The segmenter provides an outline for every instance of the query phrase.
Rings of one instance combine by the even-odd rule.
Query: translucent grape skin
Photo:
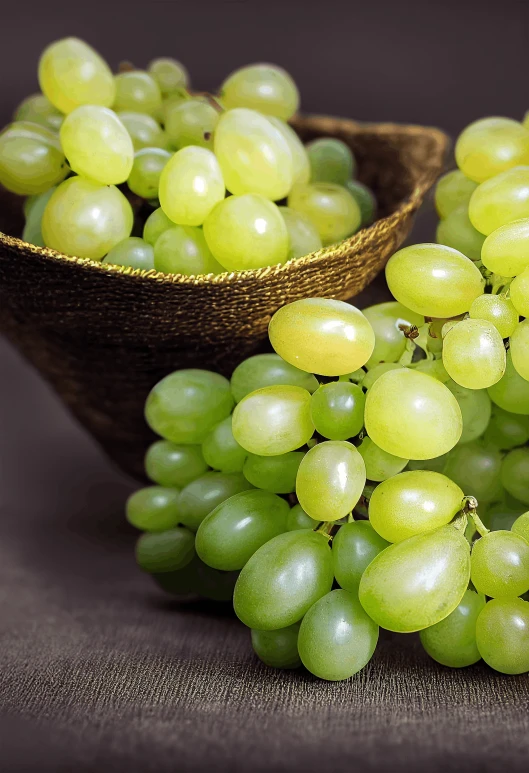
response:
[[[167,217],[161,208],[157,208],[148,217],[144,225],[143,236],[144,241],[154,247],[158,238],[165,230],[174,227],[174,223]]]
[[[232,426],[234,437],[241,446],[251,453],[263,456],[272,456],[293,451],[306,443],[315,431],[310,415],[310,394],[307,390],[294,386],[270,386],[252,392],[239,402],[234,410]]]
[[[519,318],[518,313],[510,300],[501,296],[490,294],[483,294],[475,299],[469,309],[469,314],[471,319],[479,319],[486,320],[494,325],[503,339],[508,338],[514,331],[518,324]]]
[[[297,473],[305,452],[292,451],[288,453],[274,456],[259,456],[252,454],[248,454],[243,466],[243,473],[248,481],[257,488],[279,494],[287,494],[295,491]]]
[[[353,197],[358,205],[361,213],[361,228],[367,227],[375,221],[377,210],[377,202],[372,190],[358,180],[346,180],[344,186]]]
[[[320,386],[312,395],[311,404],[311,417],[316,429],[322,436],[331,440],[346,440],[357,435],[361,431],[364,421],[365,396],[363,391],[357,384],[341,381],[335,381]]]
[[[331,590],[333,579],[332,557],[327,536],[310,530],[297,530],[283,533],[271,540],[254,553],[242,570],[236,583],[233,600],[235,612],[244,624],[251,628],[262,630],[274,630],[286,627],[299,621],[316,601]]]
[[[267,116],[269,121],[282,135],[286,141],[290,150],[292,156],[293,184],[305,184],[309,182],[310,176],[310,165],[307,150],[294,130],[284,121],[273,116]]]
[[[458,169],[449,172],[441,177],[438,181],[435,190],[435,203],[438,214],[440,218],[446,218],[453,211],[464,205],[468,207],[470,197],[477,186],[477,183],[467,177]]]
[[[32,197],[31,206],[26,209],[26,221],[22,236],[23,240],[37,246],[45,246],[41,228],[43,214],[49,200],[55,191],[56,185],[44,193]],[[26,203],[31,200],[30,199],[26,199]]]
[[[462,668],[478,662],[481,658],[476,642],[476,621],[486,602],[484,595],[468,589],[456,609],[442,621],[420,632],[420,640],[427,653],[440,664],[453,668]]]
[[[501,173],[483,182],[473,193],[469,205],[469,218],[476,229],[487,236],[502,226],[523,218],[529,218],[529,166],[519,166]]]
[[[494,404],[489,424],[484,437],[485,441],[501,450],[509,450],[518,446],[522,446],[529,441],[529,420],[523,416],[517,415],[503,410]]]
[[[220,113],[210,104],[202,99],[190,99],[170,103],[165,110],[165,130],[172,143],[178,150],[188,146],[202,147],[213,151],[213,135],[217,128]]]
[[[484,320],[467,318],[453,327],[443,339],[443,364],[453,380],[460,385],[470,389],[485,389],[498,382],[503,376],[506,366],[506,354],[502,338],[496,327],[490,322]]]
[[[405,351],[406,339],[403,331],[399,326],[409,327],[413,325],[419,328],[424,324],[424,317],[408,309],[396,301],[391,301],[364,308],[363,313],[370,323],[375,333],[375,345],[372,355],[366,364],[369,369],[380,362],[392,363],[397,361]]]
[[[341,526],[333,540],[332,551],[335,579],[342,589],[357,593],[363,572],[375,557],[390,544],[377,533],[369,521],[355,521]]]
[[[142,570],[149,573],[162,573],[179,571],[188,565],[193,559],[195,555],[195,538],[193,533],[184,527],[178,526],[169,530],[152,533],[148,533],[141,536],[136,545],[136,561]]]
[[[322,137],[307,144],[306,148],[309,158],[312,182],[323,182],[334,183],[345,186],[346,182],[356,174],[356,163],[352,152],[348,145],[339,139],[330,137]]]
[[[520,535],[514,532],[506,530],[499,530],[490,532],[476,541],[473,546],[471,558],[471,580],[477,591],[493,598],[506,598],[517,597],[529,591],[529,543]]]
[[[449,379],[445,384],[455,397],[459,405],[462,414],[463,426],[462,434],[459,442],[463,444],[477,439],[485,432],[490,422],[492,407],[491,401],[486,390],[482,389],[468,389]]]
[[[241,107],[254,109],[266,115],[275,116],[285,121],[289,120],[299,107],[299,94],[296,85],[288,73],[282,68],[267,64],[255,64],[238,69],[231,74],[223,83],[220,90],[220,96],[223,104],[229,109]]]
[[[481,503],[492,502],[499,498],[501,491],[501,482],[500,478],[501,466],[501,455],[496,448],[480,441],[474,441],[456,446],[448,455],[444,470],[444,473],[461,487],[467,495],[473,496]]]
[[[493,231],[484,241],[481,257],[485,267],[501,276],[514,277],[529,267],[529,217],[509,222]]]
[[[358,450],[364,461],[367,479],[373,481],[383,481],[401,472],[408,465],[409,460],[398,457],[388,453],[376,445],[370,438],[366,436],[358,448]]]
[[[354,234],[360,227],[362,218],[360,208],[356,201],[346,188],[334,183],[315,182],[305,185],[297,185],[292,188],[287,200],[288,207],[305,215],[313,222],[318,230],[322,243],[325,246],[337,243]]]
[[[0,183],[11,192],[21,195],[32,195],[46,192],[51,187],[61,182],[70,171],[57,136],[53,131],[43,126],[26,122],[16,122],[6,127],[0,134]]]
[[[511,531],[521,536],[529,543],[529,511],[521,515],[516,519],[511,527]]]
[[[281,629],[266,631],[261,631],[256,629],[252,629],[251,634],[251,638],[253,650],[262,662],[266,665],[273,668],[284,668],[289,669],[301,667],[301,661],[298,652],[297,644],[300,625],[299,622]]]
[[[507,356],[505,373],[501,380],[488,389],[489,396],[494,403],[504,410],[513,413],[518,414],[529,415],[529,382],[519,375],[513,364],[511,352],[507,351]]]
[[[501,471],[501,478],[504,488],[516,499],[526,505],[529,505],[529,448],[524,447],[511,450],[503,459]]]
[[[242,471],[248,453],[239,445],[233,436],[232,427],[232,417],[228,416],[211,430],[202,443],[202,451],[205,462],[212,468],[227,473]]]
[[[235,402],[239,402],[249,393],[264,387],[276,385],[286,385],[302,387],[312,394],[320,386],[314,375],[305,372],[284,361],[278,354],[266,354],[255,355],[246,359],[235,368],[231,377],[231,387]]]
[[[115,110],[136,112],[153,115],[160,109],[162,102],[162,95],[157,81],[147,72],[138,70],[126,71],[115,76],[116,94],[113,106]]]
[[[135,152],[132,168],[127,180],[128,187],[135,193],[143,198],[150,200],[158,198],[159,190],[159,182],[163,170],[171,158],[171,154],[167,151],[161,148],[145,148]]]
[[[134,268],[148,271],[154,269],[154,251],[151,245],[147,244],[144,240],[138,237],[128,237],[114,246],[103,260],[103,263]]]
[[[193,480],[181,491],[178,500],[179,522],[188,527],[191,531],[196,532],[204,519],[220,504],[238,493],[252,489],[251,485],[241,473],[233,473],[229,474],[211,471]]]
[[[159,185],[159,196],[162,209],[169,218],[178,224],[196,226],[203,224],[207,217],[218,203],[223,201],[225,194],[225,186],[221,170],[215,155],[209,150],[192,146],[184,148],[175,154],[166,165],[161,173]]]
[[[529,163],[529,133],[521,123],[511,119],[500,117],[487,117],[471,123],[458,137],[455,147],[455,155],[458,166],[467,177],[477,182],[482,182],[499,174],[513,167]]]
[[[495,670],[507,674],[521,674],[529,671],[529,602],[514,598],[494,599],[488,602],[478,617],[476,628],[476,638],[478,649],[484,661]]]
[[[391,370],[398,370],[405,367],[397,363],[382,362],[370,368],[359,384],[361,387],[368,392],[376,381],[385,373]]]
[[[468,206],[465,205],[454,210],[444,219],[439,222],[436,231],[436,241],[440,244],[448,246],[457,250],[473,261],[478,261],[481,257],[481,252],[485,237],[472,224],[468,215]]]
[[[223,268],[215,259],[211,253],[200,228],[192,226],[181,226],[173,224],[171,228],[164,230],[156,241],[154,248],[154,266],[157,271],[168,274],[180,274],[191,276],[223,273]]]
[[[240,570],[260,547],[273,538],[286,531],[289,506],[285,500],[270,492],[257,490],[248,490],[235,495],[219,505],[203,519],[198,529],[196,537],[196,551],[200,558],[208,565],[220,570],[229,571]]]
[[[364,365],[373,352],[375,337],[372,327],[362,313],[355,307],[341,301],[323,298],[307,298],[283,306],[273,316],[269,325],[269,338],[274,349],[283,359],[302,370],[328,376],[339,376],[352,372]]]
[[[153,443],[148,450],[145,457],[145,468],[147,476],[158,485],[166,487],[183,488],[206,472],[208,468],[203,456],[201,446],[197,445],[178,445],[165,440],[160,440]]]
[[[529,382],[529,320],[526,319],[517,325],[510,339],[510,349],[513,366],[520,376]]]
[[[374,558],[363,574],[360,582],[359,595],[362,605],[371,618],[382,627],[395,632],[408,633],[430,627],[446,617],[457,607],[467,589],[470,576],[470,548],[465,536],[453,525],[446,525],[436,530],[417,535],[387,548]]]
[[[316,522],[307,514],[298,503],[291,508],[287,518],[287,531],[293,531],[301,529],[312,529],[316,526]]]
[[[315,226],[308,217],[287,207],[278,207],[287,229],[289,240],[289,250],[287,258],[290,260],[303,256],[321,249],[322,243],[318,232]]]
[[[168,149],[169,141],[165,133],[155,119],[151,116],[146,114],[127,111],[119,111],[117,115],[126,128],[132,140],[135,152],[148,147],[159,147],[164,149]]]
[[[42,94],[38,93],[29,96],[22,101],[15,112],[13,119],[18,122],[23,121],[40,124],[55,131],[58,131],[64,119],[64,115],[52,105],[52,103]]]
[[[183,369],[167,376],[156,384],[148,395],[145,407],[145,417],[148,424],[157,434],[175,443],[202,443],[210,430],[218,423],[229,415],[234,404],[228,380],[219,374],[199,369]]]
[[[161,532],[174,527],[179,523],[180,518],[178,502],[179,496],[179,490],[157,486],[149,486],[133,493],[127,500],[126,511],[127,520],[135,527],[144,531],[153,532]]]
[[[336,589],[327,594],[316,602],[308,611],[302,621],[298,639],[298,650],[304,666],[317,677],[332,681],[348,679],[363,668],[373,656],[378,640],[379,631],[378,626],[365,612],[356,594],[342,589]]]
[[[523,272],[513,279],[510,285],[510,298],[512,303],[519,314],[525,317],[529,317],[529,267],[523,271]]]
[[[170,57],[160,57],[151,61],[148,67],[148,72],[156,81],[160,89],[162,96],[166,97],[181,88],[185,88],[188,84],[189,78],[186,68],[178,61]]]

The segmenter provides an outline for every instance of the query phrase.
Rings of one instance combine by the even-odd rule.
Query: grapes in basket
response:
[[[126,66],[115,76],[103,59],[86,42],[68,37],[49,45],[41,55],[37,74],[42,92],[28,97],[16,110],[13,122],[0,133],[0,183],[14,193],[26,196],[24,239],[36,245],[49,247],[67,255],[137,269],[187,275],[213,274],[278,265],[343,240],[374,220],[376,204],[372,192],[354,177],[357,165],[350,147],[337,138],[323,137],[304,145],[288,122],[299,108],[299,92],[291,76],[279,67],[263,64],[244,66],[225,79],[216,95],[191,91],[187,70],[173,58],[157,58],[143,71]]]

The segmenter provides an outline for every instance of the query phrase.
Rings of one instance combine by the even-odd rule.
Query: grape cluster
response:
[[[132,268],[188,275],[212,274],[278,265],[344,239],[374,221],[376,202],[370,190],[354,178],[357,164],[349,147],[339,139],[321,137],[305,146],[287,122],[299,108],[299,94],[293,79],[279,67],[258,64],[241,68],[227,78],[216,96],[190,92],[188,73],[178,61],[167,58],[153,60],[146,71],[130,69],[114,75],[101,57],[83,41],[70,37],[47,46],[39,61],[39,82],[43,93],[28,97],[17,109],[13,122],[0,135],[0,182],[11,191],[29,197],[25,204],[26,224],[22,238],[34,244],[53,248],[65,254]]]

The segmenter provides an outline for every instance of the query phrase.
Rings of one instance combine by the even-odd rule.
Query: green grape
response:
[[[70,36],[50,44],[41,55],[38,68],[38,77],[41,90],[54,106],[63,113],[71,113],[77,106],[86,104],[111,107],[115,97],[115,79],[109,67],[96,51],[83,41]]]
[[[431,531],[449,523],[461,509],[464,492],[457,484],[444,475],[437,472],[426,470],[410,470],[396,475],[384,481],[375,488],[369,503],[369,519],[376,532],[388,542],[397,543],[422,533]]]
[[[444,384],[448,384],[451,380],[449,375],[441,359],[431,359],[427,358],[422,360],[421,360],[414,365],[415,369],[438,380]]]
[[[463,422],[463,430],[459,443],[466,443],[475,440],[485,432],[490,422],[492,407],[491,401],[485,389],[468,389],[458,384],[452,380],[447,380],[446,385],[455,397],[459,405],[461,411]]]
[[[529,421],[526,417],[507,412],[494,404],[490,421],[485,434],[485,441],[491,444],[502,450],[508,450],[523,445],[529,441]]]
[[[331,440],[346,440],[357,435],[361,431],[364,421],[365,396],[361,388],[356,384],[343,381],[335,381],[320,386],[314,393],[311,399],[311,417],[317,431],[322,436]]]
[[[504,410],[517,414],[529,415],[529,382],[522,377],[517,371],[513,365],[511,352],[508,350],[507,355],[506,368],[505,373],[501,380],[488,389],[489,396],[494,403]]]
[[[472,195],[469,205],[469,217],[474,227],[479,231],[487,236],[502,226],[517,220],[529,217],[529,166],[520,166],[501,173],[482,183]]]
[[[517,597],[529,591],[529,543],[520,535],[514,532],[506,530],[501,530],[489,532],[476,541],[473,546],[471,558],[471,580],[476,590],[490,597],[496,598]]]
[[[175,106],[193,98],[192,97],[185,87],[179,87],[171,94],[164,97],[161,108],[155,113],[156,120],[163,125],[165,125],[167,115],[172,111]]]
[[[214,469],[227,473],[242,471],[248,453],[239,445],[233,436],[232,427],[232,417],[228,416],[211,430],[202,443],[202,453],[207,464]]]
[[[513,279],[510,285],[510,299],[517,312],[522,316],[529,317],[529,268],[526,268],[523,272]]]
[[[181,63],[174,59],[169,57],[160,57],[151,61],[148,67],[148,72],[156,81],[161,92],[162,96],[166,97],[176,91],[187,86],[189,82],[189,76],[187,70]]]
[[[243,466],[243,473],[248,481],[257,488],[262,489],[278,494],[287,494],[295,491],[297,473],[305,452],[292,451],[288,453],[271,456],[260,456],[253,454],[248,454]]]
[[[149,73],[138,70],[134,70],[120,73],[115,76],[116,94],[113,106],[115,110],[142,113],[153,115],[160,109],[162,102],[162,94],[157,82]]]
[[[479,661],[481,657],[476,644],[476,623],[478,616],[486,604],[485,597],[469,589],[465,593],[461,601],[454,611],[447,617],[433,626],[422,630],[420,634],[421,643],[428,654],[435,660],[443,665],[453,668],[459,668],[469,666]]]
[[[184,148],[175,154],[165,166],[161,175],[159,185],[159,194],[161,207],[167,216],[177,224],[196,226],[201,225],[216,205],[224,200],[225,188],[221,170],[215,155],[208,149],[193,146]]]
[[[443,339],[443,364],[452,379],[461,386],[471,389],[485,389],[498,382],[504,374],[506,365],[506,354],[502,338],[496,327],[490,322],[485,320],[468,318],[455,325]]]
[[[312,182],[335,183],[344,186],[356,174],[356,163],[352,151],[346,143],[338,139],[330,137],[323,137],[309,142],[306,148],[310,164],[310,178]]]
[[[267,64],[256,64],[246,66],[236,70],[223,82],[220,91],[220,97],[224,106],[229,109],[242,107],[256,110],[267,115],[275,116],[285,121],[289,120],[299,107],[299,93],[295,83],[287,72],[280,67]]]
[[[20,122],[21,121],[40,124],[55,131],[58,131],[64,118],[63,114],[55,108],[49,100],[42,94],[38,93],[25,98],[18,107],[14,115],[14,121]]]
[[[202,229],[192,226],[174,225],[170,228],[163,231],[156,242],[154,248],[154,266],[157,271],[169,274],[197,275],[204,274],[218,274],[223,272],[223,268],[215,259],[211,253],[204,237]]]
[[[213,150],[213,133],[217,130],[219,119],[219,113],[211,104],[201,99],[190,99],[171,103],[165,108],[165,130],[169,138],[177,149],[181,149],[187,146],[196,146]]]
[[[240,196],[231,196],[218,203],[213,209],[204,222],[204,234],[210,250],[221,265],[228,271],[248,270],[285,263],[288,258],[289,246],[288,230],[277,206],[263,196],[251,194]]]
[[[483,294],[474,300],[469,310],[470,319],[478,319],[485,320],[494,325],[500,334],[502,339],[508,338],[513,332],[518,324],[519,317],[518,313],[510,300],[501,296],[490,294]]]
[[[467,257],[474,261],[479,261],[481,258],[481,251],[485,238],[471,223],[468,214],[468,205],[465,204],[453,211],[444,219],[440,220],[436,232],[436,240],[439,244],[448,246],[459,251]]]
[[[466,495],[474,496],[481,503],[493,502],[501,496],[501,454],[495,447],[478,441],[458,445],[449,453],[445,467],[444,473],[460,486]]]
[[[365,427],[370,438],[382,449],[396,456],[411,459],[431,459],[446,453],[456,445],[462,433],[462,416],[457,400],[445,385],[425,374],[406,368],[387,371],[379,377],[367,394],[365,412]]]
[[[235,612],[246,626],[263,630],[274,630],[288,626],[299,621],[316,601],[331,590],[333,579],[332,556],[327,536],[310,530],[298,530],[283,533],[269,541],[254,553],[242,570],[236,583],[233,600]]]
[[[295,450],[306,443],[315,431],[310,415],[310,393],[301,387],[293,386],[270,386],[255,391],[243,398],[237,405],[233,413],[233,434],[238,443],[249,452],[262,456],[273,456]]]
[[[289,669],[301,666],[301,661],[299,657],[297,645],[300,624],[296,623],[281,629],[268,631],[252,629],[251,634],[252,647],[260,660],[268,666],[274,668],[285,668]]]
[[[426,243],[403,248],[391,257],[386,267],[386,278],[390,290],[397,300],[415,312],[431,317],[448,318],[467,312],[474,299],[483,293],[484,281],[480,271],[472,261],[460,252],[444,245],[430,244]]]
[[[287,517],[287,530],[291,531],[303,529],[311,529],[316,527],[316,523],[303,509],[300,504],[296,504],[291,509]]]
[[[491,505],[483,514],[480,506],[480,516],[483,522],[489,527],[491,531],[507,530],[511,529],[516,520],[524,511],[525,505],[521,504],[507,502],[506,499]]]
[[[157,434],[175,443],[202,443],[211,429],[230,414],[234,403],[228,380],[219,374],[209,371],[197,369],[183,369],[170,374],[157,383],[148,395],[145,407],[145,415],[147,423]]]
[[[481,258],[484,266],[493,272],[505,277],[514,277],[529,267],[529,254],[528,250],[529,240],[529,217],[508,222],[495,230],[486,238],[482,249]],[[498,296],[490,296],[496,298]]]
[[[440,178],[437,183],[435,190],[435,204],[439,218],[445,218],[452,212],[462,206],[468,207],[469,200],[473,192],[477,187],[477,183],[469,179],[459,170],[453,170]]]
[[[529,671],[529,602],[513,598],[506,599],[494,599],[488,602],[478,617],[476,628],[476,638],[478,649],[483,659],[489,666],[502,673],[509,674],[521,674]]]
[[[124,111],[119,111],[117,115],[129,133],[132,140],[135,151],[148,147],[158,147],[168,149],[169,143],[167,136],[157,121],[151,116],[146,114]]]
[[[296,479],[296,492],[300,505],[313,519],[321,521],[335,521],[350,513],[360,498],[366,482],[366,473],[364,461],[355,446],[345,441],[326,441],[315,446],[308,451],[301,462]]]
[[[278,207],[287,228],[289,240],[289,250],[287,258],[289,260],[304,256],[321,249],[322,245],[320,237],[316,227],[307,216],[286,207]]]
[[[179,521],[193,531],[196,532],[205,517],[219,505],[234,495],[252,488],[251,484],[239,473],[227,474],[214,471],[206,473],[192,481],[182,490],[178,499]]]
[[[328,376],[337,376],[352,372],[364,365],[373,352],[375,337],[372,327],[362,313],[352,305],[336,300],[324,298],[308,298],[284,305],[273,316],[269,325],[269,336],[272,346],[283,359],[305,371]]]
[[[510,349],[513,365],[518,374],[527,381],[529,381],[529,320],[525,320],[517,325],[510,339]]]
[[[514,167],[529,163],[529,133],[520,122],[511,119],[499,117],[482,118],[470,124],[458,137],[455,147],[455,156],[458,166],[465,175],[476,182],[482,182]]]
[[[293,184],[307,184],[310,179],[310,164],[306,148],[305,147],[296,133],[286,122],[279,118],[272,116],[268,116],[269,122],[282,134],[288,145],[292,156],[293,176]]]
[[[166,593],[178,598],[186,598],[198,595],[198,572],[197,567],[201,563],[196,556],[182,569],[170,572],[151,573],[151,576],[157,587]]]
[[[358,448],[358,450],[364,461],[367,479],[373,481],[383,481],[401,472],[406,466],[409,460],[398,457],[388,453],[376,445],[370,438],[366,436]]]
[[[178,502],[179,498],[179,490],[157,486],[149,486],[135,492],[127,499],[126,510],[127,520],[135,527],[144,531],[153,532],[161,532],[176,526],[180,520],[180,515]]]
[[[198,529],[196,537],[196,552],[203,562],[217,569],[227,571],[240,570],[260,547],[273,538],[286,531],[289,506],[285,500],[270,492],[257,490],[248,490],[237,494],[220,504],[204,518]]]
[[[278,354],[257,354],[246,359],[234,369],[231,379],[231,388],[235,401],[239,402],[249,393],[267,386],[282,385],[299,386],[312,393],[318,388],[319,384],[314,376],[303,371],[284,361]]]
[[[16,122],[6,127],[0,134],[0,183],[11,192],[21,195],[32,195],[46,192],[51,187],[62,181],[68,173],[69,169],[57,135],[51,130],[41,125],[28,122]]]
[[[148,217],[145,223],[143,231],[143,239],[149,244],[154,247],[158,238],[162,233],[170,228],[174,227],[174,223],[167,217],[161,208],[157,208]]]
[[[406,308],[401,304],[395,301],[391,301],[370,306],[362,311],[370,323],[375,333],[375,347],[373,353],[366,364],[369,369],[380,363],[394,363],[401,357],[405,350],[407,340],[401,328],[414,325],[418,328],[424,326],[424,317]]]
[[[42,234],[46,245],[67,255],[96,260],[100,260],[117,244],[130,235],[133,224],[133,213],[130,204],[123,194],[113,185],[101,185],[77,176],[72,177],[61,183],[47,204],[42,220]]]
[[[361,228],[366,227],[372,224],[376,220],[377,204],[376,199],[371,189],[357,180],[347,180],[343,185],[353,197],[358,205],[361,213]]]
[[[163,170],[171,158],[171,154],[167,151],[160,148],[143,148],[135,153],[132,167],[127,182],[129,189],[143,198],[152,200],[158,198],[159,184],[161,175]]]
[[[332,542],[332,552],[334,567],[334,572],[337,583],[344,589],[357,593],[362,575],[367,567],[376,556],[390,544],[377,533],[369,521],[357,521],[342,525]]]
[[[359,590],[360,601],[370,617],[382,627],[395,632],[408,633],[430,627],[447,617],[458,605],[467,589],[470,576],[470,547],[463,533],[450,524],[437,529],[415,536],[390,546],[373,559],[362,575]]]
[[[49,200],[55,191],[56,185],[45,192],[32,197],[31,207],[26,214],[26,221],[22,236],[23,240],[37,246],[45,246],[41,228],[43,214]]]
[[[375,382],[385,373],[389,371],[402,369],[404,366],[397,363],[390,363],[384,362],[376,365],[369,370],[360,382],[360,386],[367,391],[369,391]]]
[[[111,264],[130,267],[135,269],[150,270],[154,269],[154,251],[152,246],[139,237],[128,237],[114,246],[103,260],[104,264]]]
[[[511,530],[518,535],[521,536],[529,543],[529,512],[525,512],[518,517],[511,526]]]
[[[408,465],[408,470],[427,470],[440,473],[443,473],[448,458],[448,454],[442,454],[444,455],[427,460],[411,460]]]
[[[155,533],[144,534],[138,540],[136,546],[136,561],[142,570],[149,573],[162,573],[179,571],[189,564],[195,555],[195,538],[193,533],[186,528],[178,526],[168,530]]]
[[[339,242],[354,234],[361,226],[361,214],[359,206],[354,198],[345,187],[332,183],[316,182],[311,184],[294,186],[289,195],[287,201],[288,207],[305,215],[313,222],[319,233],[323,245],[325,246]]]
[[[206,472],[208,468],[203,456],[201,446],[197,445],[178,445],[166,440],[160,440],[153,443],[149,448],[145,457],[145,469],[148,477],[161,486],[168,487],[183,488]]]
[[[363,668],[372,657],[378,641],[379,627],[366,613],[359,602],[357,595],[346,590],[336,589],[327,594],[316,602],[308,611],[302,621],[298,639],[299,654],[304,666],[313,674],[320,678],[333,681],[348,679]]]
[[[529,447],[511,449],[502,461],[501,477],[502,483],[505,489],[516,499],[526,505],[529,505]]]
[[[197,564],[197,590],[200,596],[207,599],[219,602],[231,602],[232,600],[234,589],[238,576],[238,572],[221,572],[206,565],[198,559]]]

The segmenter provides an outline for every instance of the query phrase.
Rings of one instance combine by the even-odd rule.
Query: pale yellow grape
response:
[[[213,209],[204,222],[204,234],[209,247],[217,261],[228,271],[247,270],[284,263],[288,259],[289,245],[288,231],[278,207],[262,195],[247,194],[242,196],[231,196],[218,203]]]
[[[364,461],[355,446],[346,441],[327,441],[318,444],[308,451],[303,458],[299,467],[296,480],[296,492],[300,505],[311,518],[320,521],[334,521],[346,516],[354,508],[362,493],[366,480],[366,470]]]
[[[191,226],[174,225],[173,227],[166,230],[159,236],[154,247],[154,265],[155,269],[164,273],[180,273],[185,275],[216,274],[223,272],[223,268],[213,257],[205,241],[202,229]]]
[[[70,171],[56,133],[42,125],[20,120],[8,126],[0,133],[0,183],[12,192],[22,195],[33,195],[43,193],[64,179]]]
[[[507,224],[520,219],[529,218],[529,166],[519,166],[504,172],[482,183],[472,194],[469,205],[469,217],[474,227],[483,234],[488,235]]]
[[[438,214],[441,219],[445,218],[453,211],[464,205],[468,205],[471,195],[477,186],[477,183],[468,178],[458,169],[447,173],[438,180],[435,190],[435,203]]]
[[[286,122],[273,116],[268,116],[268,119],[272,124],[282,134],[288,145],[292,155],[293,173],[293,184],[308,184],[311,172],[309,158],[305,147],[296,133]]]
[[[218,122],[214,137],[214,149],[224,176],[227,189],[232,193],[238,195],[249,193],[259,194],[273,201],[284,198],[291,189],[293,181],[293,161],[289,145],[281,132],[264,116],[255,111],[244,108],[238,108],[224,112]]]
[[[135,151],[148,147],[156,147],[168,149],[170,144],[167,136],[157,121],[150,115],[125,111],[117,112],[119,118],[128,131],[133,143]]]
[[[361,227],[361,211],[356,201],[345,187],[332,183],[317,182],[305,185],[297,185],[292,189],[287,202],[290,208],[308,216],[317,228],[324,246],[336,243],[352,235]]]
[[[518,325],[510,339],[510,350],[514,367],[519,374],[529,382],[529,320],[527,319]]]
[[[483,293],[484,280],[479,270],[472,261],[460,252],[444,245],[425,243],[402,248],[391,257],[386,267],[386,277],[390,291],[397,300],[409,309],[425,316],[447,318],[467,312],[474,299]]]
[[[321,249],[322,243],[317,229],[310,219],[306,216],[287,207],[278,207],[287,228],[289,239],[289,247],[288,260],[303,256]]]
[[[184,88],[188,85],[189,77],[187,70],[180,62],[170,57],[160,57],[151,61],[148,67],[148,71],[152,77],[156,80],[163,96],[169,95],[179,89]]]
[[[177,149],[192,145],[213,149],[213,141],[212,136],[216,128],[219,118],[219,112],[208,102],[203,99],[171,99],[164,109],[164,122],[167,135]]]
[[[73,37],[62,39],[51,44],[44,50],[39,61],[38,76],[41,90],[54,106],[63,113],[69,113],[80,105],[87,104],[111,107],[115,97],[115,86],[114,77],[109,67],[96,51],[83,41]]]
[[[157,82],[149,73],[138,70],[133,71],[120,73],[115,76],[116,88],[116,94],[113,106],[115,110],[143,113],[154,115],[162,106],[162,95]]]
[[[381,376],[388,371],[403,368],[404,366],[398,363],[392,362],[382,362],[370,368],[360,382],[360,386],[367,391],[368,391]]]
[[[14,121],[29,121],[33,123],[41,124],[52,130],[57,131],[60,127],[65,116],[54,107],[47,97],[40,93],[37,93],[25,98],[16,109],[14,116]]]
[[[117,244],[130,235],[133,223],[133,215],[131,206],[123,194],[114,186],[104,186],[76,176],[64,181],[57,189],[46,206],[42,221],[42,233],[46,245],[67,255],[100,260]]]
[[[481,259],[486,268],[493,272],[506,277],[513,277],[529,267],[529,218],[524,218],[505,224],[494,231],[485,239],[481,253]]]
[[[370,438],[366,436],[358,448],[358,450],[364,461],[365,465],[367,479],[373,481],[383,481],[401,472],[404,468],[408,464],[409,460],[398,457],[388,453],[376,445]]]
[[[223,82],[220,92],[222,102],[228,109],[240,107],[251,108],[267,115],[275,116],[286,121],[296,112],[299,106],[299,92],[291,76],[282,68],[267,64],[256,64],[246,66],[235,71]]]
[[[462,414],[456,399],[447,387],[439,381],[425,374],[406,368],[385,372],[375,383],[367,393],[365,412],[365,427],[370,438],[384,450],[396,456],[412,460],[423,459],[432,459],[446,453],[456,445],[462,434]]]
[[[272,317],[269,327],[269,337],[274,350],[285,360],[303,371],[329,376],[338,376],[353,372],[365,364],[371,355],[374,347],[375,337],[372,327],[364,315],[356,307],[341,301],[323,298],[308,298],[288,304],[277,311]]]
[[[71,112],[65,119],[60,130],[60,139],[64,152],[73,171],[92,180],[106,185],[123,183],[127,179],[132,168],[134,156],[134,147],[128,131],[115,113],[107,108],[95,105],[82,105]]]
[[[451,378],[457,383],[469,389],[485,389],[499,381],[505,372],[506,364],[506,355],[502,337],[495,326],[486,320],[468,318],[453,327],[443,340],[443,363]]]
[[[511,119],[498,117],[482,118],[471,124],[461,133],[456,142],[455,149],[455,155],[458,166],[467,177],[477,182],[482,182],[510,168],[529,163],[529,131],[519,122]]]
[[[143,231],[143,239],[153,247],[160,235],[166,230],[173,227],[174,223],[168,218],[160,207],[151,213],[151,215],[146,220]]]
[[[510,285],[510,299],[518,313],[522,316],[529,317],[529,268],[527,268],[514,279]]]
[[[474,300],[469,310],[470,318],[487,320],[495,326],[503,339],[508,338],[513,332],[518,324],[519,316],[511,300],[502,296],[491,294],[483,294]]]
[[[220,166],[214,154],[208,149],[195,146],[188,146],[175,153],[163,169],[159,184],[159,196],[161,208],[170,219],[178,224],[197,226],[203,224],[215,205],[224,200],[225,186]]]
[[[428,375],[444,383],[446,383],[451,379],[441,359],[422,359],[415,366],[416,370]]]

